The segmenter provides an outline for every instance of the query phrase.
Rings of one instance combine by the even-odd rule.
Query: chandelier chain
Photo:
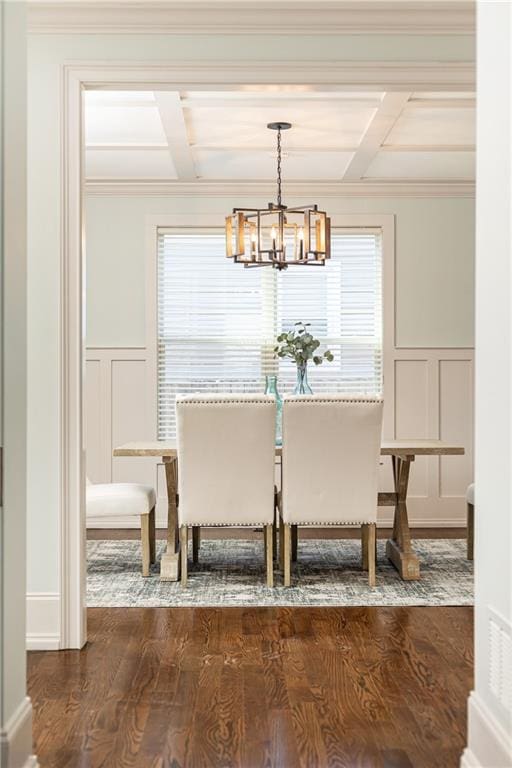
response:
[[[277,203],[280,208],[282,200],[281,191],[282,180],[281,175],[281,129],[279,128],[277,132],[277,188],[278,192],[277,197]]]

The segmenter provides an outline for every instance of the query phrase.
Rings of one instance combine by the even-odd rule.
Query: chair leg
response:
[[[283,519],[281,514],[279,514],[279,569],[282,573],[284,570],[284,526]]]
[[[194,526],[192,529],[192,537],[193,559],[193,563],[197,564],[199,560],[200,540],[200,526]]]
[[[153,565],[156,561],[156,539],[155,516],[155,507],[153,507],[149,514],[149,535],[150,557],[150,561]]]
[[[298,525],[291,525],[291,556],[292,562],[297,562],[298,538]]]
[[[265,559],[266,565],[266,569],[267,587],[273,587],[273,570],[274,566],[273,549],[273,525],[265,525],[264,528],[265,550],[266,555]]]
[[[474,505],[469,503],[467,505],[467,560],[473,560],[474,556]]]
[[[272,541],[273,559],[277,560],[278,556],[277,533],[278,512],[277,503],[277,498],[274,507],[274,520],[272,528]]]
[[[150,553],[150,527],[149,514],[143,514],[141,517],[141,535],[142,557],[142,573],[143,577],[149,577],[150,573],[150,562],[151,558]]]
[[[283,573],[284,587],[290,587],[291,583],[291,525],[283,523],[281,518],[282,534],[282,543]]]
[[[368,582],[370,587],[374,587],[376,584],[376,524],[373,523],[368,524],[367,543],[368,574]]]
[[[362,556],[362,570],[368,570],[368,524],[361,524],[361,534]]]
[[[188,549],[188,529],[186,525],[182,525],[180,528],[180,536],[181,558],[181,583],[182,587],[186,587],[187,583],[187,571]]]

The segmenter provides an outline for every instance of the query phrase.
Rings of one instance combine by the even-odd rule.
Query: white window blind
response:
[[[158,439],[175,439],[175,395],[203,392],[262,392],[266,374],[277,374],[281,392],[293,391],[295,384],[295,367],[292,362],[273,359],[275,337],[282,331],[292,330],[296,321],[311,322],[310,330],[321,342],[320,351],[327,347],[334,353],[334,362],[308,366],[308,378],[314,392],[341,392],[379,395],[382,390],[382,263],[380,231],[335,231],[332,236],[332,257],[326,267],[292,267],[281,273],[269,268],[245,269],[225,258],[225,237],[219,233],[183,233],[159,230],[158,242]]]

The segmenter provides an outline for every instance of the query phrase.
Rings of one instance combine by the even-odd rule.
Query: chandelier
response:
[[[271,266],[279,270],[285,269],[290,265],[315,266],[324,266],[326,259],[330,258],[330,218],[315,205],[289,208],[282,203],[281,154],[281,132],[292,127],[289,122],[272,122],[266,127],[277,132],[277,202],[268,204],[268,208],[234,208],[232,214],[226,217],[226,256],[247,267]]]

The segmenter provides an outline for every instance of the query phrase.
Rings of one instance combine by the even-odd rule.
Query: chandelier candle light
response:
[[[247,267],[272,266],[280,271],[291,265],[312,266],[323,266],[330,257],[330,218],[315,205],[289,208],[282,203],[281,154],[281,132],[292,127],[288,122],[274,122],[267,125],[269,129],[277,131],[277,202],[268,204],[267,208],[262,209],[250,208],[234,208],[232,214],[226,217],[226,256]]]

